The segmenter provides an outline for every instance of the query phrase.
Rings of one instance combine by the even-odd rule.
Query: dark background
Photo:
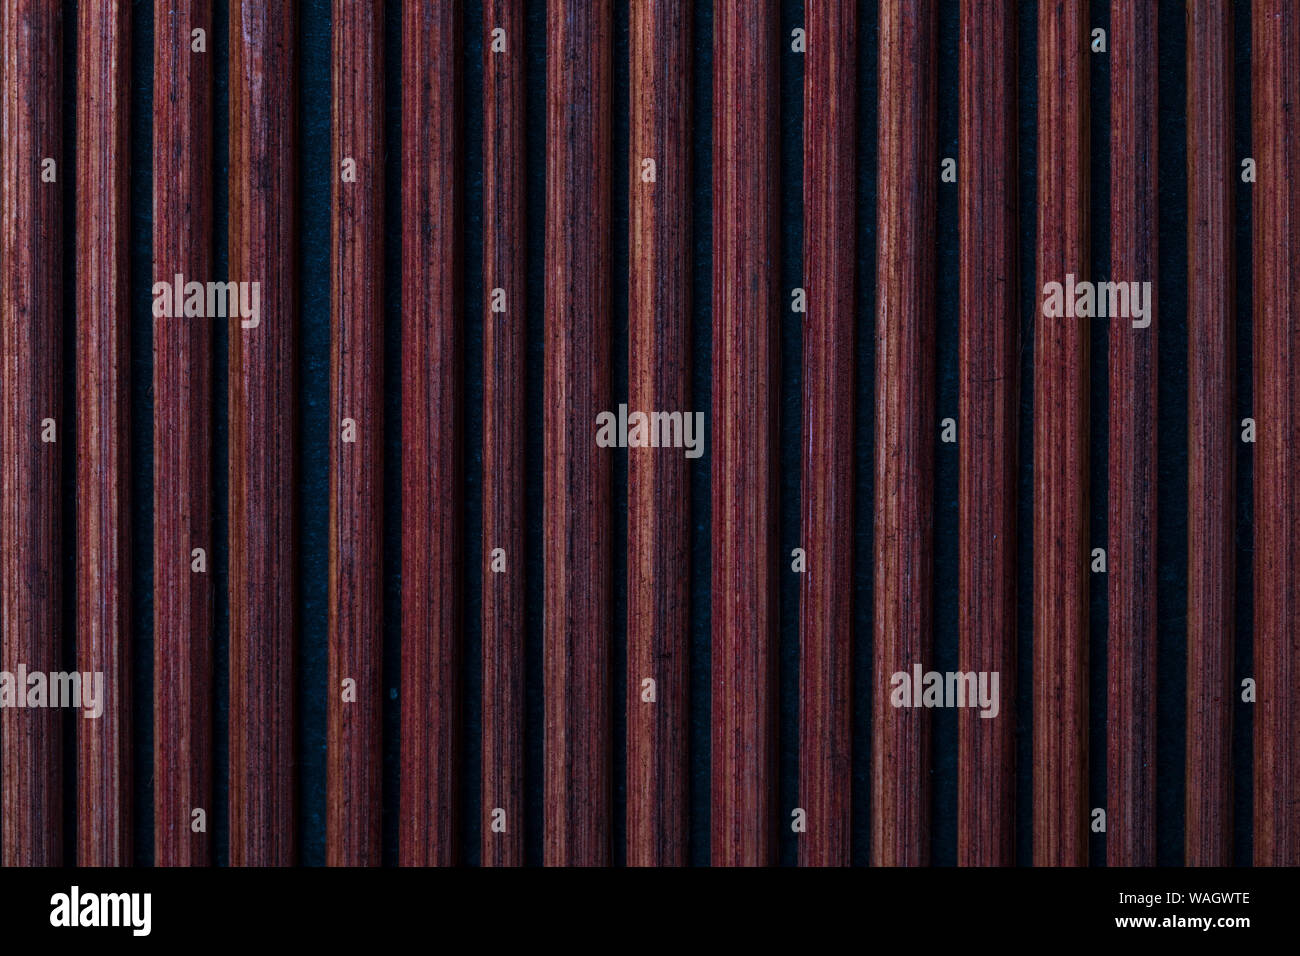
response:
[[[330,1],[304,0],[299,4],[297,551],[299,845],[302,864],[322,865],[324,860],[326,656],[327,659],[329,274],[330,186]],[[1160,0],[1158,862],[1175,866],[1183,860],[1186,556],[1186,270],[1212,264],[1186,262],[1185,4]],[[137,864],[152,863],[152,515],[151,283],[152,0],[134,0],[132,22],[133,88],[131,106],[132,632]],[[870,642],[872,616],[877,0],[859,0],[857,555],[854,570],[854,707],[853,858],[860,865],[869,859]],[[517,238],[527,248],[526,569],[528,668],[526,775],[529,862],[541,862],[541,459],[544,175],[545,175],[545,3],[526,2],[526,233]],[[478,803],[482,411],[481,0],[464,3],[466,325],[465,715],[462,835],[467,862],[477,863],[481,813]],[[387,2],[386,54],[384,862],[395,863],[400,610],[400,4]],[[1022,287],[1017,860],[1031,862],[1032,325],[1039,301],[1034,273],[1036,175],[1036,3],[1022,0],[1019,6],[1021,276]],[[802,1],[781,3],[780,555],[799,544],[800,317],[788,311],[789,289],[802,284],[802,55],[790,52],[789,31],[803,23]],[[710,518],[711,451],[692,463],[690,861],[708,863]],[[710,415],[711,1],[697,3],[693,18],[693,407]],[[214,531],[216,548],[215,859],[228,862],[227,326],[214,322]],[[618,171],[628,169],[628,3],[615,1],[612,165],[613,404],[626,400],[628,208]],[[957,670],[957,445],[939,443],[936,422],[934,668]],[[957,184],[941,183],[937,192],[937,418],[957,417],[958,265]],[[614,860],[623,861],[626,547],[626,450],[614,450]],[[780,574],[780,806],[782,818],[797,804],[797,578]],[[227,210],[228,0],[214,0],[214,278],[225,279]],[[1092,234],[1094,280],[1108,276],[1109,54],[1092,55]],[[932,863],[951,866],[956,860],[956,713],[933,712]],[[1094,320],[1092,333],[1092,534],[1095,547],[1106,535],[1107,416],[1106,321]],[[1092,587],[1091,805],[1105,805],[1106,588],[1098,575]],[[1241,445],[1238,472],[1237,680],[1251,673],[1252,565],[1250,446]],[[1237,183],[1237,332],[1239,418],[1251,414],[1250,186]],[[958,157],[958,3],[940,0],[937,92],[940,157]],[[1251,714],[1249,705],[1236,704],[1234,758],[1236,766],[1236,862],[1249,864],[1251,855]],[[1249,2],[1235,0],[1237,161],[1249,154]],[[75,91],[75,0],[64,0],[65,96]],[[75,660],[73,555],[66,569],[65,659]],[[65,446],[65,526],[74,527],[71,445]],[[67,182],[65,241],[72,262],[74,183]],[[794,863],[794,835],[779,827],[781,863]],[[1091,0],[1092,26],[1108,27],[1108,2]],[[1094,865],[1105,861],[1104,835],[1093,834]],[[64,112],[68,147],[76,142],[73,110]],[[73,315],[72,270],[66,272],[66,315]],[[66,407],[75,408],[70,374]],[[68,369],[76,356],[66,335]]]

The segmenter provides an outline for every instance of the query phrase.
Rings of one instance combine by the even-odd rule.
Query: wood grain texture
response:
[[[66,177],[62,123],[62,5],[54,0],[5,0],[2,10],[3,79],[0,89],[0,125],[6,133],[0,148],[0,376],[0,642],[0,672],[51,672],[61,670],[62,590],[61,442],[71,440],[70,424],[63,414],[63,348],[62,177]],[[63,864],[62,713],[54,708],[0,708],[0,864],[7,866],[49,866]],[[42,169],[44,158],[54,159],[59,180],[43,182]]]
[[[1157,5],[1144,0],[1112,0],[1110,19],[1111,158],[1110,278],[1112,282],[1150,282],[1148,328],[1134,327],[1134,318],[1109,317],[1108,573],[1107,704],[1107,864],[1111,866],[1153,866],[1156,862],[1156,722],[1157,448],[1157,250],[1157,146],[1158,106]]]
[[[438,0],[406,0],[402,12],[402,487],[401,785],[399,799],[399,861],[404,865],[449,865],[457,862],[460,824],[460,656],[463,637],[464,545],[462,266],[461,244],[462,142],[460,111],[461,4]]]
[[[686,863],[688,775],[688,648],[690,559],[689,546],[689,462],[682,449],[646,447],[628,450],[627,673],[627,801],[626,858],[629,866],[680,866]],[[691,235],[690,200],[691,33],[689,4],[675,0],[637,0],[630,9],[631,134],[627,180],[630,197],[628,383],[628,411],[677,410],[693,414],[689,399]],[[656,182],[643,182],[643,160],[655,161]],[[643,680],[655,680],[655,701],[642,700]]]
[[[83,721],[77,729],[78,804],[78,864],[84,866],[130,865],[131,859],[132,762],[131,755],[129,484],[128,428],[129,418],[128,178],[129,4],[121,0],[78,6],[77,43],[76,208],[77,576],[77,670],[103,674],[105,698],[102,717]]]
[[[1034,343],[1033,686],[1033,857],[1035,865],[1085,865],[1087,861],[1088,628],[1090,543],[1088,537],[1089,319],[1043,316],[1040,298]],[[1038,25],[1038,202],[1036,272],[1038,291],[1048,282],[1067,283],[1067,274],[1085,280],[1089,258],[1088,217],[1088,5],[1080,0],[1061,0],[1040,6]]]
[[[1300,396],[1300,298],[1294,278],[1300,263],[1300,128],[1295,115],[1300,102],[1300,8],[1281,0],[1259,0],[1252,8],[1252,72],[1253,147],[1258,179],[1253,187],[1254,333],[1254,416],[1257,427],[1254,481],[1255,552],[1254,665],[1257,693],[1254,722],[1254,864],[1271,866],[1300,865],[1300,674],[1300,596],[1295,591],[1300,572]]]
[[[383,313],[382,309],[384,162],[383,125],[383,10],[375,6],[334,0],[332,18],[332,113],[331,118],[333,195],[331,241],[331,416],[328,715],[326,855],[328,866],[380,864],[382,639]],[[355,181],[345,181],[345,159],[355,162]],[[344,680],[354,682],[354,699],[345,700]]]
[[[212,536],[212,325],[209,317],[155,317],[153,322],[154,574],[154,865],[207,866],[211,861],[210,833],[192,831],[192,812],[197,808],[212,817],[212,654],[214,543]],[[176,275],[202,283],[215,278],[212,271],[211,54],[192,51],[191,30],[212,31],[211,4],[205,0],[154,0],[153,281],[172,284]],[[194,549],[202,549],[202,567],[196,571]]]
[[[1234,180],[1240,167],[1233,146],[1233,17],[1229,0],[1191,0],[1186,13],[1187,56],[1188,402],[1188,529],[1185,842],[1186,865],[1226,866],[1232,864],[1233,810],[1232,734],[1234,699],[1236,475],[1237,446],[1233,196]]]
[[[1015,862],[1017,555],[1016,519],[1019,380],[1019,225],[1017,212],[1018,150],[1015,3],[1003,0],[990,5],[963,0],[960,19],[958,208],[960,261],[959,358],[959,670],[999,674],[999,708],[996,717],[983,717],[976,708],[958,711],[958,864],[968,866],[1010,866]]]
[[[611,619],[611,451],[596,446],[596,415],[610,409],[610,236],[611,8],[608,0],[556,0],[547,7],[547,125],[545,255],[545,321],[543,514],[544,608],[544,862],[548,865],[604,865],[610,861],[612,812],[610,667]]]
[[[936,109],[935,104],[936,18],[934,0],[905,0],[881,6],[880,30],[878,243],[877,247],[875,521],[871,855],[873,865],[927,865],[930,858],[930,719],[925,708],[893,706],[893,674],[902,672],[910,681],[915,667],[929,669],[932,641],[933,603],[933,498],[934,402]]]
[[[295,594],[294,447],[297,299],[295,289],[296,208],[295,77],[296,18],[293,5],[234,0],[229,10],[230,87],[228,279],[260,282],[260,322],[247,329],[237,317],[229,321],[229,737],[230,865],[285,866],[296,862],[295,787]]]
[[[803,461],[800,544],[809,558],[808,572],[799,576],[799,805],[807,812],[807,830],[798,839],[799,861],[804,866],[847,866],[849,862],[852,764],[851,712],[856,319],[856,236],[857,6],[855,0],[833,0],[806,8],[807,50],[804,79],[804,280],[808,302],[803,335]]]
[[[776,843],[776,671],[777,661],[776,510],[777,362],[778,168],[778,15],[775,1],[715,0],[713,29],[712,304],[711,536],[711,861],[714,866],[753,866],[774,863]]]
[[[482,26],[483,32],[483,365],[482,656],[482,780],[481,862],[486,866],[521,866],[524,861],[524,746],[525,725],[524,566],[524,340],[525,336],[524,107],[523,11],[517,0],[486,0]],[[494,833],[490,814],[498,808],[505,812],[505,831]],[[505,29],[505,49],[492,51],[491,31]],[[502,548],[505,571],[492,571],[493,551]],[[501,310],[495,312],[492,299],[497,288],[505,295]]]

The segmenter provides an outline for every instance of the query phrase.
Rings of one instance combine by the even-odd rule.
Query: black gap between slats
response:
[[[782,3],[778,38],[780,151],[779,188],[780,243],[777,315],[779,349],[777,357],[779,390],[777,469],[778,493],[776,579],[779,632],[778,656],[777,799],[775,805],[778,859],[782,865],[795,865],[798,839],[789,824],[792,810],[798,805],[799,707],[799,579],[790,566],[791,549],[807,546],[801,541],[802,327],[806,315],[792,310],[792,289],[806,286],[803,269],[803,86],[805,54],[792,50],[792,30],[804,26],[804,4],[799,0]],[[728,481],[728,476],[714,474],[713,480]]]

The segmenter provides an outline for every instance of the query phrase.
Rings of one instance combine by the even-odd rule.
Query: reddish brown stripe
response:
[[[627,761],[627,861],[629,865],[682,865],[686,862],[689,563],[689,473],[684,448],[637,448],[628,452]],[[692,415],[694,407],[688,400],[690,341],[690,5],[680,0],[648,0],[631,5],[631,159],[627,175],[631,211],[629,299],[629,411],[680,411]],[[643,181],[644,160],[654,160],[656,182]],[[655,681],[655,701],[643,701],[643,681]]]
[[[777,415],[776,310],[778,126],[777,3],[717,0],[714,11],[712,211],[713,244],[711,486],[712,567],[711,860],[714,865],[762,865],[773,862],[775,846],[776,724],[775,448]]]
[[[1134,328],[1134,319],[1111,316],[1109,322],[1108,590],[1107,865],[1152,866],[1156,861],[1156,687],[1157,321],[1154,297],[1157,286],[1157,7],[1148,0],[1113,0],[1111,11],[1111,198],[1110,280],[1123,283],[1150,282],[1149,328]]]
[[[524,843],[523,771],[524,763],[524,546],[523,542],[524,354],[525,313],[524,262],[524,98],[523,28],[522,5],[514,0],[487,0],[483,21],[483,198],[483,313],[484,333],[482,595],[482,864],[522,866]],[[504,49],[493,52],[491,32],[504,29]],[[495,548],[503,551],[504,570],[494,573],[491,564]],[[503,831],[492,830],[492,815],[498,808],[504,812]],[[500,311],[493,310],[493,294],[499,288],[504,296]]]
[[[1034,443],[1033,754],[1034,758],[1033,855],[1036,865],[1082,865],[1087,863],[1088,616],[1090,544],[1088,538],[1089,319],[1042,316],[1042,298],[1038,298],[1034,347]],[[1038,157],[1037,290],[1051,282],[1066,283],[1068,273],[1078,281],[1088,278],[1088,38],[1087,2],[1062,0],[1040,6],[1038,28]]]
[[[292,5],[238,0],[230,8],[229,280],[260,282],[260,322],[246,330],[238,317],[229,321],[229,507],[230,705],[229,722],[230,864],[286,866],[295,862],[294,495],[295,324],[297,320],[294,289],[295,105],[294,66],[297,29]]]
[[[932,527],[933,523],[935,195],[936,145],[935,72],[936,15],[933,0],[906,0],[881,6],[878,163],[881,171],[878,206],[876,361],[875,543],[871,851],[874,865],[923,865],[929,863],[929,717],[920,707],[894,707],[892,674],[902,672],[911,682],[914,667],[929,668],[932,638]]]
[[[382,636],[383,313],[381,292],[383,255],[383,12],[372,4],[334,0],[332,22],[332,159],[333,199],[331,241],[331,416],[328,721],[326,853],[328,865],[379,865],[380,859]],[[355,163],[355,181],[344,181],[345,164]]]
[[[1017,174],[1017,97],[1015,3],[999,0],[991,6],[964,0],[961,11],[958,195],[960,244],[959,439],[959,597],[960,671],[998,673],[998,716],[985,718],[975,709],[959,710],[958,861],[960,865],[1011,865],[1015,862],[1016,524],[1019,349]]]
[[[547,6],[547,143],[545,257],[544,565],[545,569],[544,662],[545,713],[544,860],[549,865],[600,865],[610,861],[611,789],[609,670],[610,610],[611,452],[595,444],[596,414],[610,408],[610,260],[609,256],[611,17],[609,0],[555,0]]]
[[[208,831],[212,810],[212,678],[213,562],[211,473],[212,387],[211,321],[209,317],[155,317],[153,325],[154,469],[154,860],[156,865],[208,865],[211,857]],[[186,283],[213,281],[211,248],[212,208],[210,53],[192,51],[191,30],[203,29],[206,43],[212,27],[210,3],[205,0],[154,0],[154,192],[153,280],[170,284],[179,273]],[[191,823],[193,810],[203,811],[204,829],[195,833]],[[201,566],[195,564],[194,549],[202,549]]]
[[[128,423],[129,304],[127,284],[128,192],[129,3],[120,0],[78,5],[76,189],[77,593],[77,670],[104,674],[104,712],[98,720],[80,720],[77,729],[78,799],[78,864],[85,866],[128,865],[131,861],[131,709],[129,603],[130,596]]]
[[[0,263],[0,463],[0,661],[0,672],[48,672],[61,670],[62,605],[61,448],[73,436],[62,405],[63,349],[62,183],[67,176],[62,138],[61,4],[55,0],[5,0],[3,7],[3,79],[0,127],[6,132],[0,148]],[[0,708],[0,862],[7,866],[49,866],[63,863],[61,713],[53,709],[20,709]],[[55,161],[56,182],[42,181],[42,164],[46,157]]]
[[[798,839],[800,864],[813,866],[848,865],[850,842],[851,722],[851,598],[853,590],[853,495],[856,221],[857,4],[852,0],[833,0],[808,6],[804,93],[804,201],[806,314],[803,337],[804,408],[801,546],[808,556],[808,570],[800,576],[799,805],[807,812],[806,830]]]
[[[448,865],[456,862],[459,826],[459,666],[461,649],[463,577],[462,346],[461,257],[460,4],[436,0],[407,0],[402,10],[402,198],[402,585],[400,862],[405,865]]]
[[[1188,555],[1186,781],[1185,852],[1187,865],[1225,866],[1232,863],[1232,715],[1236,694],[1233,671],[1235,582],[1235,475],[1239,428],[1235,418],[1235,314],[1232,191],[1239,168],[1233,145],[1233,22],[1229,0],[1194,0],[1187,7],[1188,424]]]
[[[1254,327],[1254,415],[1257,425],[1254,483],[1255,553],[1254,668],[1257,690],[1254,731],[1254,862],[1258,865],[1300,865],[1300,675],[1300,529],[1300,301],[1295,276],[1300,264],[1300,147],[1295,110],[1300,107],[1300,8],[1282,0],[1260,0],[1252,8],[1252,53],[1253,147],[1259,179],[1253,187]]]

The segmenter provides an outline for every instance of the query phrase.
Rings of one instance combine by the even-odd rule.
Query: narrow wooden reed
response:
[[[404,865],[449,865],[457,862],[460,815],[460,663],[463,623],[463,374],[461,274],[462,137],[460,111],[461,5],[440,0],[406,0],[402,12],[402,525],[401,774],[399,801],[399,862]]]
[[[1157,5],[1144,0],[1112,0],[1110,18],[1110,202],[1110,277],[1114,283],[1151,283],[1147,318],[1109,317],[1108,573],[1107,708],[1107,864],[1111,866],[1153,866],[1156,861],[1156,706],[1157,464],[1157,320],[1155,302],[1158,257],[1157,162]]]
[[[1254,490],[1255,549],[1254,668],[1257,690],[1254,722],[1254,864],[1274,866],[1300,865],[1300,699],[1295,692],[1300,679],[1300,596],[1295,591],[1300,575],[1300,466],[1295,449],[1300,448],[1300,329],[1295,318],[1300,307],[1294,276],[1300,267],[1300,221],[1294,213],[1300,157],[1295,105],[1300,99],[1300,9],[1283,0],[1260,0],[1252,8],[1252,61],[1253,150],[1258,179],[1253,187],[1254,333],[1254,416],[1256,427]]]
[[[0,148],[0,263],[0,463],[0,621],[0,671],[52,672],[61,670],[62,595],[61,442],[70,440],[69,423],[63,413],[63,348],[62,183],[65,177],[62,126],[62,5],[56,0],[5,0],[2,10],[3,80],[0,89],[0,125],[6,133]],[[52,708],[5,708],[0,711],[0,863],[6,866],[49,866],[62,864],[62,712]],[[48,182],[46,159],[54,163],[55,180]]]
[[[103,716],[79,721],[77,728],[77,863],[83,866],[129,866],[132,856],[131,688],[130,683],[129,422],[128,169],[129,27],[130,5],[126,0],[107,0],[77,6],[76,243],[77,543],[77,670],[104,675]]]
[[[930,858],[930,720],[924,708],[895,706],[894,674],[902,673],[911,684],[915,668],[928,669],[931,654],[933,610],[932,568],[934,404],[936,108],[935,103],[936,17],[934,0],[906,0],[880,6],[880,37],[877,244],[875,523],[871,857],[873,865],[927,865]]]
[[[1009,866],[1015,863],[1016,600],[1016,522],[1019,377],[1019,264],[1016,15],[1013,0],[999,0],[991,6],[964,0],[960,13],[958,202],[960,262],[959,362],[959,670],[999,674],[997,717],[983,717],[976,708],[958,711],[958,864],[968,866]]]
[[[234,0],[229,13],[230,89],[228,272],[230,281],[260,283],[260,321],[248,329],[238,317],[229,321],[229,805],[231,865],[284,866],[296,862],[295,766],[294,457],[297,299],[295,294],[296,120],[295,53],[297,30],[294,5]]]
[[[481,862],[486,866],[518,866],[524,863],[524,746],[525,658],[524,635],[524,338],[525,334],[524,223],[524,33],[522,5],[512,0],[486,0],[482,24],[483,34],[483,360],[482,659]],[[493,51],[492,30],[505,30],[503,49]],[[503,811],[502,829],[493,829],[492,813]],[[493,571],[494,552],[500,548],[501,570]],[[494,309],[496,290],[504,297]]]
[[[1226,866],[1232,864],[1233,824],[1232,727],[1236,690],[1234,686],[1236,453],[1238,445],[1235,396],[1236,339],[1235,326],[1233,191],[1239,168],[1233,137],[1233,20],[1230,0],[1191,0],[1186,13],[1187,56],[1188,402],[1188,530],[1185,839],[1185,863],[1192,866]]]
[[[326,857],[328,865],[376,865],[380,864],[382,636],[383,352],[383,10],[378,6],[335,0],[332,13],[332,176],[334,181],[331,232],[331,413],[328,710]]]
[[[611,8],[608,0],[556,0],[547,7],[547,143],[545,249],[544,526],[544,862],[548,865],[604,865],[610,861],[612,812],[610,667],[611,617],[611,451],[596,445],[596,415],[610,409],[610,222]]]
[[[1083,865],[1087,864],[1088,626],[1090,551],[1088,532],[1089,318],[1044,317],[1040,299],[1034,340],[1033,693],[1033,858],[1036,865]],[[1038,24],[1038,141],[1036,286],[1085,279],[1089,260],[1088,227],[1088,4],[1082,0],[1063,0],[1040,6]]]
[[[627,805],[626,858],[630,866],[686,864],[688,755],[689,495],[689,461],[680,448],[628,449],[627,713]],[[631,157],[626,175],[630,197],[629,352],[629,411],[671,410],[694,413],[689,399],[691,234],[690,204],[691,10],[682,0],[639,0],[630,7]],[[655,181],[645,181],[645,160],[654,162]],[[646,680],[654,681],[653,700],[646,700]]]
[[[804,866],[847,866],[850,852],[852,612],[853,574],[856,312],[855,292],[856,240],[857,3],[853,0],[834,0],[806,8],[807,50],[804,79],[804,283],[808,300],[803,333],[802,546],[809,562],[807,573],[800,575],[799,736],[799,806],[807,812],[807,830],[798,837],[799,861]]]
[[[214,542],[212,538],[212,318],[155,315],[153,324],[154,470],[154,865],[207,865],[211,862],[212,770],[212,653]],[[192,30],[203,30],[206,45],[213,25],[209,0],[154,0],[153,280],[164,284],[212,281],[211,53],[192,51]],[[194,811],[202,811],[204,827],[194,831]]]
[[[752,3],[718,0],[714,8],[712,207],[712,312],[711,539],[711,863],[716,866],[764,866],[776,860],[776,675],[777,657],[776,504],[778,232],[778,14],[774,0]]]

